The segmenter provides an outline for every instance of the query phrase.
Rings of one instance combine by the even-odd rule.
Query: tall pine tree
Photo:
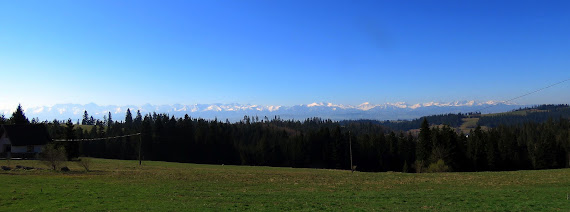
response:
[[[112,117],[111,112],[108,112],[107,126],[107,130],[109,133],[111,126],[112,128],[113,122],[113,121]]]
[[[420,131],[418,139],[418,143],[416,147],[416,152],[417,160],[425,162],[423,163],[425,164],[429,164],[429,158],[432,152],[431,130],[430,129],[429,124],[426,118],[424,118],[420,128]]]
[[[125,123],[125,125],[124,125],[126,129],[130,130],[131,129],[133,124],[133,120],[132,115],[129,108],[128,108],[126,112]]]
[[[142,122],[143,118],[142,120],[142,116],[139,109],[138,111],[137,109],[137,114],[133,121],[133,124],[136,131],[140,131],[140,129]]]
[[[24,113],[21,105],[19,104],[16,110],[12,115],[10,119],[10,123],[13,124],[21,125],[22,124],[28,124],[30,123],[28,119],[26,117]]]
[[[89,116],[86,110],[84,112],[83,118],[81,124],[84,125],[89,125]]]
[[[77,140],[75,140],[76,136],[75,132],[74,125],[71,119],[68,119],[68,120],[66,124],[65,135],[67,140],[64,146],[65,146],[66,151],[68,159],[69,161],[73,158],[77,158],[79,155],[79,144]]]

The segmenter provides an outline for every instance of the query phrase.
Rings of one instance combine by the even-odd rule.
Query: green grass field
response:
[[[525,116],[529,113],[526,111],[513,111],[515,112],[510,112],[496,113],[486,114],[482,114],[482,116],[491,116],[489,117],[496,116],[510,115],[519,116]]]
[[[78,130],[77,129],[85,130],[84,131],[90,132],[90,131],[93,127],[97,127],[94,125],[75,125],[74,128],[74,129]]]
[[[479,118],[464,118],[462,119],[463,123],[459,128],[460,131],[464,133],[469,133],[470,130],[474,130],[477,126],[477,121],[478,123]]]
[[[530,171],[464,173],[411,174],[403,173],[367,173],[336,170],[206,165],[143,161],[142,167],[135,161],[92,159],[92,171],[86,172],[76,164],[68,162],[71,172],[58,172],[47,170],[24,170],[0,171],[0,181],[4,183],[0,187],[0,211],[171,211],[274,210],[345,210],[434,211],[570,211],[570,203],[566,195],[570,190],[570,169]],[[38,161],[0,161],[0,165],[13,167],[20,165],[46,168]]]

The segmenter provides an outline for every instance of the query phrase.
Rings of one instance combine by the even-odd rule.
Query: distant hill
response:
[[[531,107],[527,107],[504,113],[482,115],[479,119],[477,123],[482,126],[492,127],[496,127],[500,125],[507,125],[522,124],[526,122],[532,122],[541,123],[545,122],[549,119],[570,118],[570,106],[566,104],[561,104],[557,105],[540,105]]]
[[[352,122],[366,122],[381,125],[391,130],[400,131],[407,131],[417,129],[425,117],[431,125],[447,125],[465,133],[479,125],[485,128],[492,128],[501,125],[512,125],[521,124],[528,122],[543,123],[550,119],[566,118],[570,118],[570,106],[566,104],[544,104],[546,105],[541,105],[526,107],[521,107],[507,112],[483,114],[477,113],[464,113],[431,115],[409,120],[386,121],[382,121],[366,119],[341,121],[341,124],[346,124]]]
[[[464,122],[463,119],[468,115],[460,113],[453,114],[449,114],[431,115],[418,118],[411,120],[389,120],[385,121],[371,120],[365,120],[345,121],[341,121],[341,124],[346,124],[352,122],[370,122],[376,124],[381,125],[395,131],[406,131],[414,129],[418,129],[420,125],[424,118],[427,118],[428,122],[433,125],[448,125],[452,127],[457,128]]]

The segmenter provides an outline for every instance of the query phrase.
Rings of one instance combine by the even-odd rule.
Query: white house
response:
[[[0,128],[0,157],[11,158],[36,158],[46,144],[51,140],[45,126],[41,124],[31,124],[27,125],[2,125]]]

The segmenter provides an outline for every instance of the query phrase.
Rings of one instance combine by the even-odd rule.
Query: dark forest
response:
[[[103,120],[92,119],[86,110],[79,126],[71,120],[38,122],[35,118],[30,123],[19,108],[8,120],[1,116],[1,123],[18,124],[45,124],[53,140],[62,139],[66,141],[53,141],[65,147],[70,158],[81,156],[122,159],[139,159],[139,149],[143,160],[152,160],[194,163],[323,168],[332,169],[350,169],[350,151],[352,147],[353,161],[357,171],[437,172],[442,171],[482,171],[560,168],[569,167],[570,155],[570,123],[559,107],[552,113],[537,113],[522,121],[511,116],[493,116],[495,121],[480,119],[483,123],[492,121],[493,126],[485,130],[479,126],[467,134],[456,132],[457,118],[466,115],[440,115],[409,121],[399,122],[401,126],[416,125],[420,133],[413,134],[387,122],[370,121],[366,120],[339,122],[317,118],[302,120],[283,120],[278,117],[245,117],[237,123],[217,120],[207,120],[186,116],[181,118],[155,113],[143,115],[139,111],[133,116],[130,111],[117,122],[110,114]],[[118,138],[113,137],[140,133],[142,134]],[[91,141],[80,139],[107,138]],[[434,125],[430,120],[438,120]]]

